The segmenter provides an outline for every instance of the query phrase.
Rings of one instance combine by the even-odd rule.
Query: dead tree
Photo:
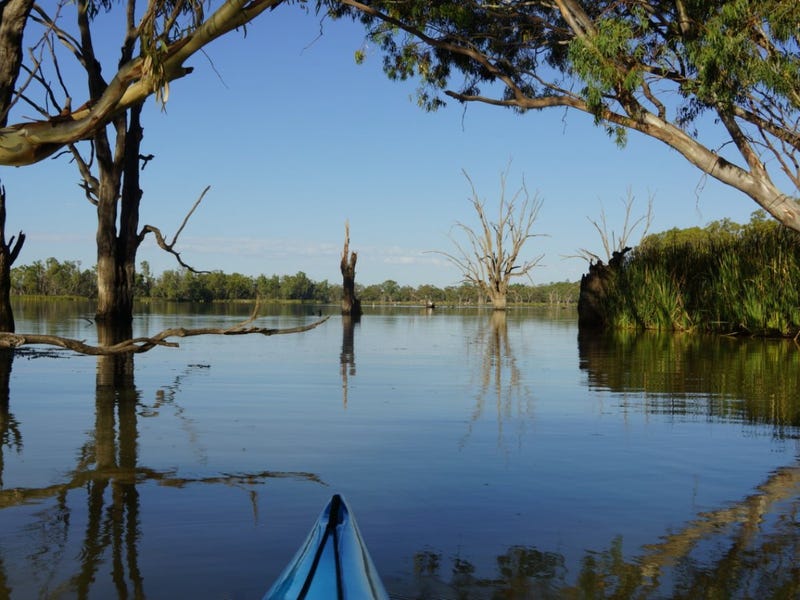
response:
[[[341,314],[355,318],[356,320],[361,317],[362,312],[360,299],[357,298],[355,292],[355,274],[357,258],[357,253],[349,251],[349,223],[346,222],[345,229],[345,240],[341,260],[340,267],[343,278],[343,290]]]
[[[640,240],[646,236],[653,219],[653,195],[649,198],[647,212],[636,219],[632,219],[632,210],[635,198],[629,189],[627,198],[623,200],[624,210],[624,220],[619,234],[609,228],[604,209],[600,214],[600,221],[589,219],[600,236],[606,256],[607,264],[596,254],[582,248],[576,257],[585,258],[589,263],[589,270],[581,279],[578,305],[579,327],[589,329],[603,329],[606,324],[606,312],[605,303],[609,287],[617,273],[623,268],[626,254],[633,249],[627,245],[633,233],[641,227],[642,231]]]
[[[25,234],[20,231],[16,239],[13,235],[7,244],[5,239],[6,199],[4,186],[0,185],[0,331],[9,332],[15,332],[15,323],[10,300],[11,284],[10,268],[17,258],[25,241]]]
[[[627,246],[619,250],[612,251],[612,256],[607,265],[598,259],[597,262],[590,262],[588,273],[584,274],[581,279],[578,305],[579,327],[583,329],[603,329],[606,325],[606,300],[609,289],[618,273],[623,268],[625,255],[631,248]]]
[[[510,281],[515,277],[530,277],[530,273],[543,257],[543,254],[527,261],[520,258],[521,251],[528,240],[541,234],[531,233],[542,204],[539,194],[530,195],[524,181],[518,191],[509,199],[506,195],[506,180],[510,166],[500,175],[501,185],[497,221],[492,221],[486,211],[485,202],[481,200],[469,175],[464,172],[472,190],[471,202],[479,219],[480,227],[472,227],[460,222],[456,222],[456,227],[466,238],[466,243],[460,242],[451,235],[456,251],[452,253],[441,251],[431,251],[443,256],[460,270],[464,282],[474,285],[482,294],[490,299],[494,310],[506,310]]]

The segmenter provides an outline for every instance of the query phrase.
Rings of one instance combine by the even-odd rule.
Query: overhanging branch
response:
[[[193,54],[215,39],[249,22],[267,9],[273,9],[285,0],[227,0],[203,23],[167,48],[162,58],[163,78],[159,79],[147,71],[146,59],[139,57],[121,66],[104,90],[97,102],[90,106],[85,106],[67,115],[60,115],[47,120],[17,124],[0,129],[0,165],[21,166],[35,163],[51,155],[64,146],[90,137],[117,115],[142,101],[165,85],[190,73],[192,69],[183,65]]]

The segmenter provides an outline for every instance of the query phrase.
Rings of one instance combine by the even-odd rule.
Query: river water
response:
[[[293,335],[207,336],[179,339],[180,348],[160,348],[126,359],[99,358],[39,347],[4,357],[0,366],[0,598],[260,598],[294,553],[333,492],[346,496],[386,587],[393,598],[793,598],[800,589],[800,445],[800,351],[794,342],[677,335],[578,335],[575,313],[513,309],[503,318],[480,310],[369,309],[358,325],[343,320],[333,307],[274,307],[254,324],[282,328],[312,323],[319,309],[332,318],[312,331]],[[18,332],[52,333],[96,343],[91,307],[82,302],[16,302]],[[136,310],[135,336],[173,327],[231,327],[247,317],[250,306],[145,305]]]

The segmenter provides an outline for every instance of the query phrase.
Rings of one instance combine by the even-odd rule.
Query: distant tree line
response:
[[[44,261],[36,261],[32,264],[15,267],[11,269],[11,288],[12,294],[21,295],[36,295],[92,297],[96,297],[96,269],[81,269],[81,261],[68,261],[60,262],[56,259],[51,257]]]
[[[143,261],[136,276],[135,297],[192,302],[204,302],[260,299],[278,301],[302,301],[322,303],[337,303],[341,298],[342,286],[326,281],[312,281],[302,270],[293,275],[252,276],[218,271],[199,274],[186,269],[164,271],[159,275],[154,275],[147,261]],[[11,270],[12,293],[16,295],[72,296],[96,298],[96,268],[82,269],[79,261],[62,261],[52,258],[16,267]],[[399,285],[396,281],[388,280],[378,284],[356,286],[358,294],[364,304],[382,304],[405,303],[452,305],[484,304],[486,300],[476,286],[467,283],[441,288],[427,283],[417,286]],[[538,285],[513,284],[509,288],[509,302],[529,304],[571,304],[577,302],[579,284],[575,282],[560,282]]]

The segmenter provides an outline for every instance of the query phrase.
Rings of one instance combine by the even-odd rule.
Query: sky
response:
[[[467,173],[492,216],[500,193],[500,175],[507,171],[507,196],[524,184],[543,203],[522,260],[544,255],[532,276],[534,284],[580,279],[588,264],[575,256],[581,248],[603,256],[602,240],[592,224],[604,212],[610,229],[621,232],[626,197],[634,196],[634,216],[645,214],[649,198],[653,200],[652,232],[697,226],[725,217],[743,223],[757,207],[748,197],[707,177],[662,143],[633,132],[622,150],[585,114],[557,109],[519,114],[503,108],[477,104],[461,105],[453,101],[435,113],[427,113],[414,102],[415,82],[390,82],[382,72],[380,50],[366,42],[362,26],[346,22],[324,21],[293,6],[282,6],[259,17],[246,31],[228,34],[188,61],[194,73],[171,84],[168,102],[163,110],[151,98],[143,115],[143,153],[156,155],[142,173],[141,223],[155,225],[170,239],[206,186],[211,188],[180,236],[176,248],[194,268],[257,275],[306,273],[314,281],[341,282],[339,266],[346,221],[350,224],[350,248],[358,253],[356,282],[366,285],[392,280],[402,285],[457,285],[462,278],[458,270],[436,251],[453,252],[454,223],[477,225]],[[96,213],[79,186],[78,169],[64,156],[23,168],[0,167],[0,178],[7,192],[7,237],[22,230],[28,238],[16,265],[47,259],[76,260],[86,269],[96,263]],[[148,261],[154,273],[180,267],[149,238],[139,250],[139,261]],[[113,27],[108,27],[107,77],[117,59]],[[365,64],[355,64],[355,51],[366,51]]]

